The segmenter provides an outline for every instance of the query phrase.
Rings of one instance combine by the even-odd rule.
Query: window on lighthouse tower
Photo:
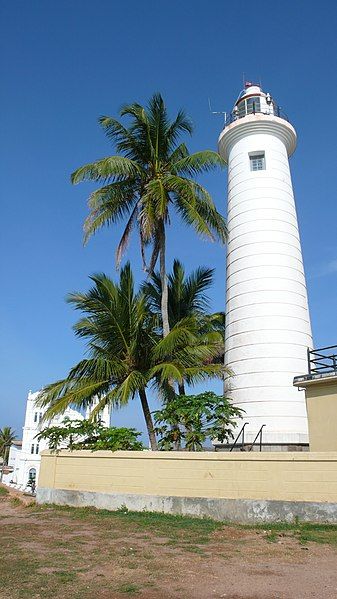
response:
[[[265,170],[265,156],[264,152],[260,152],[258,153],[254,153],[249,155],[250,163],[250,170],[253,171],[258,171]]]

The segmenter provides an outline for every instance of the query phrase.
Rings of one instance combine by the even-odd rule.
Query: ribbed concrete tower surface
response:
[[[286,447],[308,443],[306,410],[304,393],[293,387],[293,377],[307,370],[307,348],[312,346],[312,338],[298,224],[288,159],[296,148],[296,133],[294,128],[282,114],[273,99],[256,85],[246,84],[219,138],[219,152],[228,165],[228,219],[229,235],[227,252],[226,343],[225,364],[235,373],[227,382],[227,392],[234,402],[245,410],[246,438],[250,442],[264,423],[263,443]]]

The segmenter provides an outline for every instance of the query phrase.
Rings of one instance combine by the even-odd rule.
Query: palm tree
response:
[[[203,267],[199,267],[188,276],[186,276],[184,267],[180,261],[175,258],[172,271],[167,277],[168,283],[168,311],[170,328],[179,322],[181,319],[192,316],[197,317],[203,317],[208,314],[209,306],[209,299],[206,293],[213,283],[214,269]],[[142,287],[148,299],[152,311],[160,316],[161,310],[161,299],[162,291],[161,278],[159,272],[154,272],[151,276],[150,281],[145,282]]]
[[[1,471],[1,476],[0,480],[2,480],[3,474],[3,467],[8,464],[8,462],[10,447],[15,438],[15,431],[9,426],[4,426],[0,431],[0,455],[3,459]]]
[[[207,331],[212,332],[216,331],[222,335],[224,344],[224,331],[225,327],[224,316],[223,312],[213,313],[209,313],[209,299],[206,293],[213,283],[214,269],[203,267],[199,267],[188,276],[186,276],[184,267],[180,261],[175,258],[172,271],[168,276],[168,306],[169,324],[171,328],[183,319],[191,317],[195,318],[199,325],[201,335]],[[154,272],[151,277],[151,280],[144,283],[142,288],[148,300],[151,310],[160,317],[161,311],[161,280],[159,272]],[[214,361],[221,363],[223,360],[223,350],[220,354],[214,357]],[[179,386],[179,394],[185,394],[184,384],[182,382]]]
[[[170,222],[170,213],[174,208],[186,224],[192,225],[198,234],[212,240],[225,241],[227,232],[225,221],[217,210],[209,193],[193,178],[202,173],[224,164],[216,152],[207,150],[190,154],[185,144],[180,142],[181,135],[185,133],[192,134],[193,128],[185,113],[180,110],[174,120],[169,119],[166,106],[160,94],[154,94],[146,108],[136,103],[123,107],[119,116],[129,118],[128,124],[124,125],[116,119],[106,116],[100,117],[99,122],[108,138],[113,142],[118,153],[83,166],[73,173],[71,179],[74,184],[87,180],[101,183],[101,187],[89,196],[89,215],[84,223],[85,242],[100,228],[114,224],[126,218],[127,222],[116,252],[116,261],[119,265],[134,226],[138,228],[144,269],[151,274],[159,257],[161,285],[161,308],[164,337],[168,334],[170,329],[168,311],[168,293],[166,275],[166,227]],[[147,246],[151,246],[150,261],[146,263],[145,250]]]
[[[94,286],[85,293],[73,293],[68,296],[68,301],[84,315],[74,326],[75,334],[87,341],[88,357],[72,368],[66,378],[46,386],[39,395],[39,404],[47,408],[45,418],[49,419],[56,414],[61,413],[71,404],[81,407],[89,406],[97,396],[99,400],[94,411],[93,416],[108,404],[118,407],[125,405],[138,394],[141,403],[152,449],[157,449],[155,433],[147,398],[147,389],[150,383],[167,399],[172,391],[169,381],[182,382],[186,377],[191,383],[215,376],[222,376],[223,368],[221,364],[211,364],[213,357],[221,351],[221,336],[217,333],[199,334],[197,323],[194,318],[186,318],[176,324],[164,339],[160,334],[158,318],[150,309],[144,291],[135,292],[133,277],[128,263],[121,271],[119,285],[103,274],[91,276]]]

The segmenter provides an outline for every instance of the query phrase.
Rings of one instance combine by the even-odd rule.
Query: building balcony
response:
[[[294,384],[306,381],[311,381],[330,378],[337,377],[337,345],[312,350],[308,348],[307,352],[308,370],[307,374],[295,377]]]

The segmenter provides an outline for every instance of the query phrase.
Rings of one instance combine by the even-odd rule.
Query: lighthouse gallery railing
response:
[[[276,116],[285,120],[289,122],[289,118],[279,106],[274,103],[273,105],[273,109],[268,111],[261,110],[258,103],[255,108],[254,105],[248,109],[243,113],[233,112],[226,116],[224,124],[224,128],[230,124],[247,116],[251,116],[253,114],[262,114],[268,116]]]

